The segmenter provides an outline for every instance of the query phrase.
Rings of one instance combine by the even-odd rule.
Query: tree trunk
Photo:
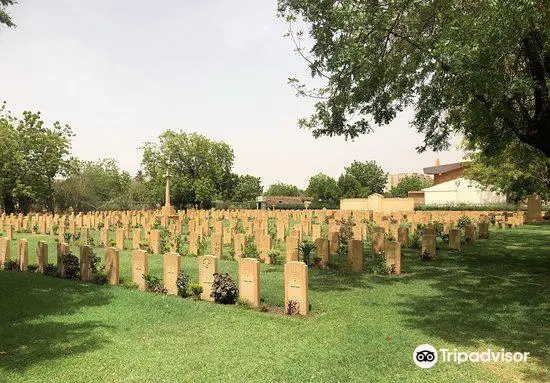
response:
[[[8,214],[15,213],[15,205],[13,199],[11,195],[10,195],[7,194],[3,196],[3,201],[5,213]]]

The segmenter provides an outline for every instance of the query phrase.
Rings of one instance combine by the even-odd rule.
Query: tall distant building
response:
[[[384,190],[386,192],[390,191],[390,190],[405,178],[408,177],[416,177],[429,181],[433,181],[433,177],[430,175],[419,173],[414,173],[410,172],[408,173],[404,173],[388,174],[386,186]]]

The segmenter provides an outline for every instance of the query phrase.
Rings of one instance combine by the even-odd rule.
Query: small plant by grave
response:
[[[315,245],[313,242],[307,241],[303,241],[299,246],[299,252],[302,256],[303,261],[306,265],[310,266],[312,265],[312,261],[311,256],[315,249]]]
[[[256,246],[254,242],[254,238],[252,236],[248,236],[245,240],[245,246],[243,252],[243,257],[246,258],[256,258],[256,260],[259,256],[259,253]]]
[[[162,279],[156,277],[149,274],[144,274],[143,277],[145,281],[147,291],[164,294],[168,292],[167,291],[164,287]]]
[[[466,216],[461,216],[457,222],[457,227],[462,230],[466,227],[466,226],[471,225],[472,222],[470,218]]]
[[[18,271],[20,270],[17,261],[13,260],[8,260],[4,262],[3,269],[7,271]]]
[[[183,271],[181,271],[177,279],[176,284],[178,291],[178,295],[183,298],[187,297],[188,295],[189,279],[189,275],[187,274]]]
[[[435,259],[434,256],[427,250],[423,250],[421,254],[421,260],[424,261],[433,261]]]
[[[203,287],[200,284],[196,283],[194,283],[189,285],[189,289],[194,297],[197,299],[200,299],[200,293],[201,295],[203,291]]]
[[[44,271],[44,275],[52,277],[54,277],[58,276],[57,269],[58,268],[51,263],[49,263],[45,266]]]
[[[80,269],[79,258],[72,253],[73,252],[69,252],[63,256],[61,260],[63,264],[65,273],[65,277],[69,279],[77,279],[80,275]]]
[[[276,265],[280,264],[282,263],[282,259],[281,254],[279,250],[272,249],[268,251],[267,256],[269,257],[271,264]]]
[[[214,279],[212,285],[212,291],[210,296],[213,297],[216,303],[227,304],[233,304],[236,302],[238,295],[238,290],[234,280],[230,277],[228,273],[220,274],[215,272]]]
[[[368,268],[368,269],[372,274],[377,275],[389,275],[391,272],[391,268],[387,265],[386,260],[385,253],[381,252],[382,253],[374,254],[374,258],[372,263]]]
[[[299,312],[299,302],[295,300],[289,300],[287,303],[285,310],[285,314],[290,316],[295,315],[297,315]]]

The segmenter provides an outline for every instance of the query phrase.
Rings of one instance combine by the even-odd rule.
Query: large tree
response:
[[[310,95],[319,99],[310,118],[300,120],[300,124],[313,130],[314,136],[329,135],[342,135],[353,138],[371,131],[374,125],[389,124],[406,106],[413,106],[415,113],[413,124],[425,137],[419,151],[429,148],[440,150],[447,148],[451,133],[459,132],[486,155],[500,152],[517,139],[550,157],[550,0],[517,1],[513,0],[438,0],[422,1],[400,0],[373,1],[355,0],[278,0],[279,14],[292,22],[300,18],[308,24],[313,47],[306,51],[300,41],[301,33],[290,28],[289,34],[296,43],[298,52],[308,61],[312,76],[320,78],[324,84],[318,90],[310,90],[296,79],[289,79],[301,95]]]
[[[6,212],[11,213],[17,210],[27,213],[33,205],[53,209],[52,201],[54,177],[64,172],[68,161],[72,131],[68,125],[62,126],[59,122],[55,122],[51,127],[46,127],[39,112],[33,113],[26,110],[21,118],[16,117],[6,110],[5,101],[0,108],[0,196],[3,207]]]
[[[255,201],[256,197],[262,195],[263,191],[263,187],[261,183],[261,178],[248,175],[241,175],[237,177],[236,186],[234,190],[233,197],[233,201],[240,202],[244,202]]]
[[[264,195],[271,196],[299,196],[303,194],[303,191],[296,186],[279,182],[274,184],[270,185]]]
[[[488,156],[478,151],[470,154],[471,161],[466,169],[465,175],[469,178],[477,181],[488,189],[502,192],[514,201],[519,201],[532,194],[539,194],[545,199],[550,199],[550,159],[531,147],[519,142],[513,142],[503,152],[497,155]]]
[[[324,202],[333,203],[338,203],[340,196],[340,191],[336,180],[328,175],[321,173],[309,178],[309,183],[306,192],[307,195],[313,197],[315,200]]]
[[[103,159],[95,162],[87,161],[81,161],[73,159],[67,176],[62,180],[55,182],[55,200],[57,208],[63,210],[71,208],[77,211],[104,210],[124,210],[132,207],[131,198],[135,192],[132,188],[132,179],[128,172],[121,170],[114,159]]]
[[[389,192],[390,196],[395,197],[407,197],[409,191],[419,191],[432,185],[434,182],[415,176],[409,176],[402,179],[398,184],[391,188]]]
[[[344,169],[344,173],[339,177],[338,184],[342,197],[353,198],[365,198],[374,193],[383,193],[387,180],[387,175],[379,165],[374,161],[363,162],[355,161]]]
[[[159,136],[159,143],[148,142],[143,147],[142,165],[151,188],[159,203],[164,203],[165,170],[170,169],[171,181],[171,201],[175,206],[183,207],[187,204],[196,204],[208,207],[215,198],[224,196],[229,190],[235,186],[235,176],[231,171],[234,159],[234,152],[226,143],[213,141],[197,133],[176,132],[168,130]]]

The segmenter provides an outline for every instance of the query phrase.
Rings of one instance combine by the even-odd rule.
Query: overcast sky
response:
[[[375,160],[388,172],[420,172],[439,156],[441,163],[459,161],[462,154],[454,149],[446,152],[417,154],[414,148],[421,143],[421,136],[408,126],[411,116],[410,111],[402,114],[391,124],[353,142],[338,138],[314,139],[308,131],[298,128],[296,119],[308,116],[312,110],[311,101],[298,98],[287,84],[287,77],[308,78],[307,65],[293,51],[292,42],[282,36],[288,25],[276,16],[276,0],[194,1],[184,0],[143,1],[137,0],[22,0],[9,10],[18,28],[0,30],[0,100],[6,100],[11,111],[40,110],[47,121],[58,121],[71,125],[76,135],[73,140],[73,153],[83,160],[114,157],[122,168],[133,174],[140,168],[142,142],[155,140],[166,129],[198,132],[212,139],[226,141],[235,151],[235,173],[260,176],[265,186],[278,181],[292,183],[305,188],[311,175],[321,172],[337,177],[352,160]]]

